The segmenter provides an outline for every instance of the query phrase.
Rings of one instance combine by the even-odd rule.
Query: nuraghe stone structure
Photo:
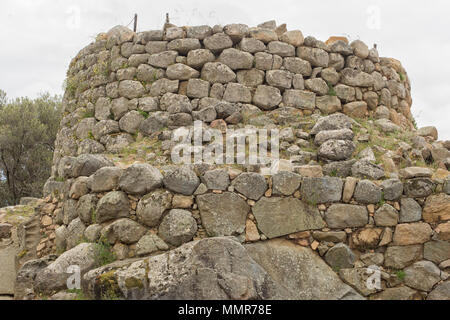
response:
[[[375,47],[371,49],[361,41],[335,37],[323,42],[277,25],[272,21],[253,28],[240,24],[221,26],[178,27],[168,24],[161,30],[134,33],[125,27],[115,27],[82,50],[70,63],[64,96],[65,112],[57,139],[52,174],[44,189],[45,202],[39,210],[42,237],[37,249],[39,259],[26,262],[18,273],[16,299],[55,295],[53,299],[74,297],[75,293],[66,293],[67,266],[77,265],[81,268],[84,297],[95,299],[414,299],[450,299],[450,224],[449,141],[438,141],[437,131],[431,127],[416,130],[410,110],[412,104],[410,80],[400,62],[390,58],[380,58]],[[171,162],[171,152],[177,144],[172,138],[180,127],[192,129],[194,121],[201,121],[205,132],[212,128],[221,130],[245,128],[280,130],[278,172],[267,176],[267,168],[274,164],[272,145],[268,143],[268,165],[217,165],[202,163],[179,165]],[[193,130],[187,130],[183,143],[191,142]],[[115,262],[105,258],[109,249],[114,254]]]

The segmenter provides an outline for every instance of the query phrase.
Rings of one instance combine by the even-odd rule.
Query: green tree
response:
[[[45,94],[36,99],[22,98],[7,101],[0,109],[0,171],[1,175],[0,192],[0,206],[16,205],[22,196],[37,197],[41,196],[43,186],[46,180],[50,175],[54,144],[62,112],[61,97]]]

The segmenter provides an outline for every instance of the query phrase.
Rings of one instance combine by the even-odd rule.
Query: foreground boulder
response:
[[[170,252],[141,260],[127,261],[113,264],[87,272],[83,280],[83,290],[92,297],[98,299],[114,296],[121,299],[160,300],[202,300],[206,299],[213,300],[260,300],[299,299],[303,300],[318,299],[363,299],[360,295],[350,287],[342,282],[336,274],[310,249],[297,246],[284,240],[274,240],[264,243],[251,244],[244,247],[232,238],[212,238],[188,243]]]
[[[76,247],[64,253],[53,262],[43,269],[38,272],[34,282],[34,286],[39,293],[47,294],[60,291],[61,290],[67,289],[67,279],[74,273],[70,273],[69,266],[79,266],[81,274],[95,267],[98,263],[96,259],[97,249],[97,244],[82,243]]]

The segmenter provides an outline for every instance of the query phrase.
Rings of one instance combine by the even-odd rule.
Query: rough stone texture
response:
[[[372,296],[371,297],[372,300],[392,300],[396,301],[405,300],[417,300],[420,296],[417,291],[405,286],[401,286],[401,287],[392,288],[388,288],[381,292]]]
[[[140,222],[150,227],[154,227],[158,225],[165,211],[171,208],[172,200],[172,195],[168,191],[162,190],[157,190],[141,198],[137,206],[136,214]]]
[[[387,179],[389,180],[384,180],[381,185],[381,186],[383,190],[384,199],[390,201],[394,201],[400,198],[403,193],[403,184],[400,180],[396,179]]]
[[[359,87],[369,87],[373,85],[374,81],[373,77],[370,75],[361,71],[353,69],[347,68],[341,71],[341,82],[346,85],[350,86]]]
[[[350,269],[346,268],[347,269],[340,269],[339,274],[340,278],[346,283],[350,285],[354,288],[364,296],[368,296],[377,292],[380,291],[375,288],[368,288],[367,283],[371,274],[369,268],[354,268]]]
[[[311,76],[312,72],[312,68],[310,63],[309,62],[299,58],[293,57],[289,57],[284,59],[283,65],[286,69],[287,70],[295,74],[302,75],[303,77],[307,77]]]
[[[240,84],[230,83],[227,86],[223,96],[223,100],[234,103],[239,103],[237,102],[246,103],[251,103],[252,99],[252,95],[250,89]]]
[[[436,283],[440,281],[441,279],[440,275],[441,273],[438,267],[431,262],[427,261],[419,261],[404,270],[405,272],[405,276],[404,280],[406,285],[412,288],[423,291],[430,291]]]
[[[396,227],[393,239],[395,245],[406,245],[421,244],[426,242],[430,240],[432,232],[431,226],[425,223],[419,222],[420,223],[404,224],[400,224]]]
[[[269,238],[274,238],[293,233],[308,230],[320,229],[324,227],[325,224],[316,208],[312,207],[297,199],[289,198],[278,198],[262,198],[253,208],[253,213],[256,218],[259,229]]]
[[[192,240],[194,236],[197,231],[197,224],[191,213],[189,211],[177,209],[173,209],[163,219],[159,227],[159,236],[166,242],[170,244],[175,246],[179,246],[183,244]]]
[[[175,63],[177,64],[170,65],[167,69],[166,73],[167,77],[171,80],[188,80],[192,78],[197,78],[200,76],[200,72],[184,64],[180,63]]]
[[[342,197],[343,183],[341,179],[337,178],[330,177],[316,178],[309,178],[307,177],[303,179],[301,188],[301,192],[304,201],[315,204],[322,203],[327,203],[336,202],[340,201]]]
[[[145,89],[142,84],[138,81],[129,80],[125,80],[120,82],[119,87],[119,92],[120,96],[130,99],[140,98],[145,93]]]
[[[381,188],[376,185],[372,182],[368,180],[363,180],[359,182],[358,183],[355,190],[354,197],[357,202],[365,204],[374,204],[379,203],[382,197],[382,193]]]
[[[285,90],[283,97],[283,103],[288,107],[296,108],[300,109],[313,110],[316,104],[316,94],[302,90]]]
[[[229,48],[224,50],[221,54],[218,61],[228,66],[233,70],[247,69],[251,69],[253,66],[254,57],[249,53],[243,52],[239,50],[233,48]]]
[[[202,223],[209,236],[225,236],[238,235],[244,233],[246,218],[250,210],[250,208],[246,202],[240,197],[233,193],[226,192],[222,194],[208,194],[197,196],[197,202],[202,220]]]
[[[226,65],[222,63],[216,62],[207,62],[203,67],[201,74],[201,78],[212,83],[226,83],[234,81],[236,79],[236,75],[231,68]]]
[[[84,233],[86,227],[83,223],[80,218],[76,218],[70,222],[65,233],[66,241],[66,249],[68,250],[73,248],[79,244],[82,241]]]
[[[136,164],[129,167],[124,171],[119,180],[119,185],[122,190],[130,194],[142,195],[147,193],[160,187],[162,184],[163,177],[159,170],[147,164]]]
[[[431,179],[425,178],[417,178],[413,179],[410,179],[406,181],[404,185],[405,193],[408,196],[414,198],[419,198],[426,197],[432,194],[433,191],[435,186]]]
[[[362,296],[350,287],[343,283],[339,278],[313,251],[308,248],[297,246],[285,240],[277,239],[264,243],[259,243],[246,245],[246,248],[252,258],[265,269],[268,274],[273,278],[289,292],[290,299],[309,300],[351,300],[362,299]],[[299,268],[294,270],[287,266],[297,265]]]
[[[235,190],[247,197],[253,200],[259,200],[264,194],[267,191],[268,187],[267,183],[265,179],[262,175],[255,173],[243,173],[233,180],[232,186],[234,186]]]
[[[108,237],[119,241],[124,244],[130,245],[136,243],[147,231],[147,229],[138,223],[130,219],[121,219],[117,220],[110,225],[113,235],[109,234]]]
[[[428,168],[416,167],[406,167],[408,168],[401,169],[399,172],[402,178],[407,179],[417,178],[422,177],[430,177],[434,174],[432,170]]]
[[[342,229],[347,228],[361,227],[365,226],[368,222],[369,218],[369,214],[367,210],[364,206],[351,205],[343,204],[334,204],[330,206],[325,215],[325,220],[330,228]]]
[[[346,241],[347,237],[346,233],[343,231],[332,231],[326,232],[318,231],[314,231],[312,235],[314,236],[312,237],[318,241],[321,241],[337,243],[344,242]]]
[[[62,290],[67,289],[66,281],[73,273],[68,273],[67,269],[71,266],[75,265],[79,266],[82,274],[83,274],[91,269],[95,268],[97,262],[95,258],[96,248],[96,244],[83,243],[64,253],[53,262],[37,273],[34,283],[35,288],[42,293],[49,293]]]
[[[416,261],[423,259],[423,250],[422,245],[412,245],[408,246],[391,246],[387,247],[385,254],[385,266],[391,268],[400,270],[410,265]]]
[[[422,209],[421,207],[414,199],[410,198],[402,198],[400,202],[401,206],[400,215],[400,223],[407,223],[420,221],[422,217]]]
[[[100,169],[93,175],[90,178],[89,188],[90,188],[92,192],[105,192],[114,190],[118,187],[119,179],[124,171],[120,168],[116,167],[105,167]]]
[[[111,220],[126,217],[129,215],[130,208],[129,207],[129,201],[127,195],[123,192],[119,192],[115,191],[109,193],[102,197],[98,203],[96,213],[96,222],[101,223]]]
[[[427,126],[429,127],[423,127],[418,130],[417,133],[420,136],[427,137],[427,136],[431,137],[435,140],[439,139],[438,138],[438,132],[436,128],[432,126]]]
[[[367,112],[367,103],[362,101],[358,101],[356,102],[352,102],[347,104],[343,106],[343,112],[347,115],[353,118],[364,118]]]
[[[433,195],[427,198],[423,211],[423,219],[427,222],[434,222],[450,220],[450,196],[446,194],[440,194],[436,195]]]
[[[427,300],[450,300],[450,281],[446,281],[436,286],[434,290],[427,296]]]
[[[204,39],[204,43],[205,47],[215,53],[219,53],[225,49],[232,47],[233,43],[229,36],[223,33],[217,33],[213,35]]]
[[[96,172],[99,169],[103,167],[113,166],[113,163],[101,155],[85,154],[87,155],[81,155],[76,158],[73,158],[69,161],[61,164],[62,166],[66,165],[63,170],[66,174],[60,174],[61,177],[71,177],[76,178],[82,176],[89,176]]]
[[[86,274],[84,278],[87,291],[99,299],[102,288],[102,284],[94,280],[99,276],[115,268],[112,281],[119,283],[120,295],[127,299],[162,300],[175,299],[202,300],[206,299],[223,300],[230,300],[243,299],[249,300],[308,299],[363,299],[354,290],[340,281],[336,274],[308,249],[296,247],[288,243],[282,242],[271,242],[266,247],[259,244],[247,245],[247,250],[238,243],[228,238],[214,238],[190,243],[168,253],[137,261],[93,270]],[[304,266],[305,272],[297,273],[290,278],[290,269],[285,269],[286,263],[274,265],[272,261],[281,261],[278,257],[281,254],[289,260],[288,266],[293,264]],[[126,283],[130,283],[128,279],[143,281],[144,285],[127,289]],[[150,269],[148,281],[145,277],[145,265],[152,265],[156,267]],[[194,285],[202,282],[203,290],[188,290]],[[320,269],[320,278],[314,275],[319,273],[310,273],[315,269]],[[305,278],[297,276],[306,274]],[[212,265],[209,261],[216,261]]]
[[[350,129],[352,128],[352,119],[347,116],[341,113],[337,113],[332,115],[321,118],[316,123],[311,131],[311,135],[315,135],[321,131],[329,130]]]
[[[87,225],[91,224],[93,222],[92,220],[95,216],[98,200],[97,196],[93,194],[89,194],[81,197],[78,202],[76,209],[81,220],[82,221]]]
[[[329,140],[335,139],[340,140],[353,140],[354,134],[352,130],[348,129],[342,129],[338,130],[332,130],[322,131],[318,133],[315,137],[315,144],[320,146],[321,145],[325,142]]]
[[[165,187],[170,190],[184,195],[192,195],[200,184],[200,180],[195,173],[190,169],[186,167],[182,167],[170,172],[165,174],[163,181]]]
[[[0,295],[14,295],[15,293],[16,266],[16,256],[18,252],[18,248],[14,246],[8,246],[8,247],[0,249],[0,259],[1,263],[0,270]]]
[[[321,49],[317,48],[302,47],[298,47],[297,52],[298,57],[299,57],[311,63],[312,66],[317,67],[324,67],[324,68],[328,67],[329,61],[329,56],[327,52]]]
[[[338,161],[346,160],[350,158],[356,148],[355,144],[351,141],[345,140],[328,140],[321,145],[317,154],[321,157],[329,160]]]
[[[292,83],[293,77],[291,73],[283,70],[271,70],[266,72],[266,80],[269,85],[280,89],[290,89],[292,85]]]
[[[300,175],[291,172],[283,171],[279,172],[272,177],[273,193],[275,195],[281,195],[288,196],[292,195],[295,191],[299,189],[302,179]]]
[[[379,166],[372,163],[366,160],[362,160],[357,162],[352,166],[352,175],[355,177],[366,179],[378,180],[384,177],[385,173],[383,169]]]
[[[387,226],[385,227],[395,226],[398,224],[399,218],[398,212],[392,206],[388,204],[385,204],[379,208],[376,212],[374,216],[375,222],[377,226]]]
[[[11,238],[11,229],[14,227],[10,224],[2,223],[0,223],[0,239],[6,239]]]
[[[431,241],[424,244],[424,258],[433,262],[437,264],[439,264],[444,261],[450,259],[450,242],[446,241],[442,241],[438,240],[439,241]]]
[[[223,169],[215,169],[217,170],[208,171],[203,175],[201,179],[202,181],[206,186],[209,190],[220,190],[224,191],[228,189],[228,187],[230,184],[230,180],[229,175],[227,170]]]
[[[155,235],[163,219],[169,217],[171,209],[181,209],[199,229],[193,237],[200,239],[210,235],[233,235],[241,242],[266,241],[270,232],[283,234],[298,247],[310,247],[322,257],[338,242],[355,249],[355,269],[342,271],[341,276],[365,295],[363,269],[371,264],[382,265],[388,248],[418,246],[446,272],[449,262],[445,255],[450,232],[446,223],[447,199],[437,193],[446,191],[444,166],[449,164],[449,142],[435,142],[437,131],[425,129],[406,143],[412,131],[410,79],[398,60],[379,57],[378,52],[357,41],[350,46],[345,38],[331,39],[325,43],[312,37],[304,39],[300,31],[288,32],[285,25],[277,26],[276,21],[268,21],[254,29],[244,25],[177,27],[169,24],[162,30],[135,34],[123,27],[108,35],[100,35],[96,41],[80,52],[69,67],[62,129],[57,139],[51,178],[45,192],[54,191],[40,217],[42,232],[47,236],[38,245],[38,256],[67,246],[67,232],[72,245],[81,235],[94,242],[105,236],[119,260],[154,253],[167,249]],[[281,129],[281,154],[292,157],[266,165],[245,165],[240,169],[226,169],[204,164],[186,165],[187,175],[177,173],[173,181],[165,182],[178,168],[168,163],[174,143],[171,139],[174,130],[181,126],[190,127],[195,119],[206,122],[204,128],[234,129],[246,124],[265,129]],[[140,282],[125,283],[125,277],[144,277],[143,288],[148,288],[147,263],[134,259],[115,263],[112,269],[105,268],[109,280],[119,280],[127,298],[139,292]],[[430,225],[415,229],[416,218],[405,218],[410,212],[402,202],[403,186],[399,180],[377,181],[385,177],[384,168],[388,177],[405,177],[405,199],[412,199],[426,209]],[[124,172],[135,170],[133,163],[152,163],[159,182],[150,182],[138,172],[127,184],[120,184]],[[340,183],[331,182],[329,187],[310,188],[306,193],[301,190],[301,179],[331,177],[346,178],[353,174],[357,177],[347,178],[345,190]],[[249,297],[246,282],[239,279],[230,285],[222,273],[213,284],[222,288],[245,288],[234,298]],[[367,196],[380,189],[371,184],[369,189],[355,191],[357,178],[371,180],[382,189],[385,196],[379,203]],[[383,286],[389,287],[403,285],[392,273],[397,270],[386,269],[390,274],[383,274]],[[238,182],[242,171],[261,176],[239,190]],[[409,167],[421,162],[441,167],[431,178],[428,170]],[[271,203],[262,222],[255,214],[263,202]],[[107,159],[95,158],[77,155],[107,153]],[[279,173],[269,177],[269,165],[279,166]],[[399,228],[397,211],[403,211],[401,222],[413,225]],[[197,281],[191,281],[186,288],[205,288]],[[358,160],[341,161],[353,156],[354,147],[358,147]],[[317,191],[322,194],[327,202],[319,204],[315,198]],[[363,122],[335,112],[345,112],[354,117],[364,117]],[[341,143],[335,140],[343,141],[349,148],[337,150]],[[401,129],[402,136],[385,135]],[[306,218],[313,220],[314,226],[296,226],[309,223]],[[202,208],[201,197],[210,199]],[[398,167],[406,165],[407,169],[398,173]],[[294,210],[283,203],[294,202]],[[222,295],[223,291],[204,289]],[[55,298],[63,298],[68,296],[63,292]],[[392,228],[397,227],[394,243]],[[125,267],[116,274],[109,271]],[[197,268],[197,276],[206,272]],[[190,131],[185,143],[193,136]],[[381,160],[380,168],[373,163]],[[289,278],[301,278],[300,273]],[[348,203],[336,205],[334,201]],[[310,209],[312,214],[302,214]],[[449,275],[442,273],[443,280]],[[415,242],[419,244],[397,244]]]
[[[343,243],[339,243],[328,250],[325,256],[325,261],[335,270],[343,269],[348,268],[353,268],[354,263],[356,259],[355,255],[349,247]]]
[[[142,237],[139,241],[136,246],[136,253],[138,256],[142,256],[149,255],[155,252],[160,251],[165,251],[169,249],[169,247],[162,239],[155,235],[151,234],[150,235],[146,235]]]

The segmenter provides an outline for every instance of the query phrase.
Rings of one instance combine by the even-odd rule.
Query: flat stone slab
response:
[[[433,175],[433,171],[431,169],[422,167],[409,167],[401,170],[399,172],[402,177],[406,179],[416,178],[425,177],[429,178]]]
[[[10,246],[0,250],[0,295],[14,295],[14,288],[16,276],[16,267],[15,258],[17,251],[16,246]]]
[[[297,199],[291,198],[262,198],[253,208],[253,213],[256,218],[259,229],[270,239],[302,231],[311,230],[317,230],[325,227],[325,223],[322,219],[318,209],[303,202]]]

